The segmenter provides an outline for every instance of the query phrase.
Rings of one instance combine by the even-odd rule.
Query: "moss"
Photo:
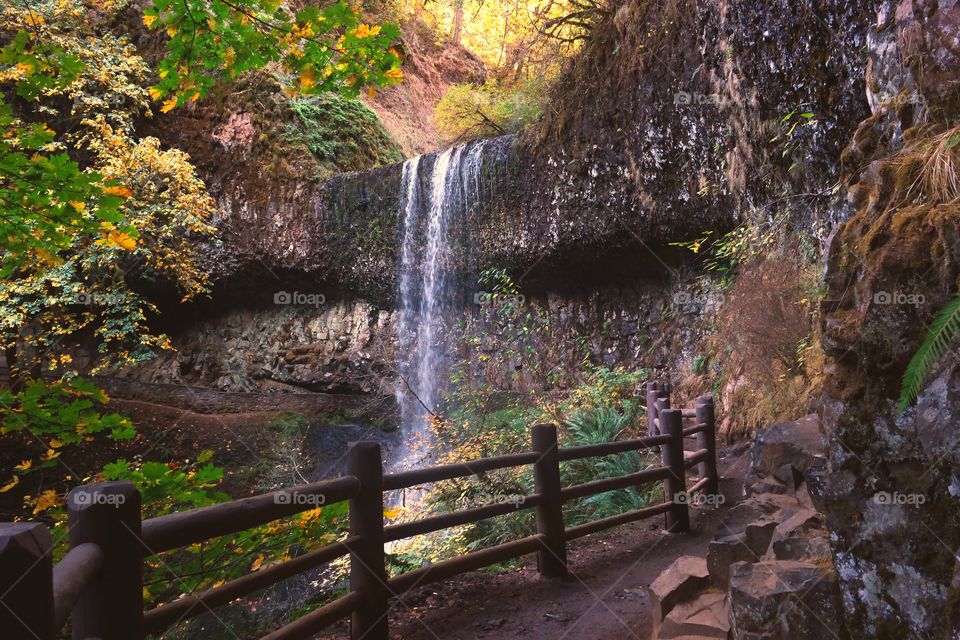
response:
[[[316,96],[291,100],[289,106],[299,121],[288,127],[288,137],[291,142],[304,144],[320,165],[322,172],[330,174],[338,172],[361,170],[401,161],[403,158],[398,144],[391,138],[374,112],[358,100],[345,98],[335,94],[323,94]]]

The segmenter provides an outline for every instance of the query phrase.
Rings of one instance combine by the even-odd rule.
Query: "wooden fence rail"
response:
[[[352,639],[387,640],[389,600],[413,588],[535,552],[540,574],[548,578],[567,574],[566,542],[632,521],[665,514],[667,532],[679,533],[689,531],[688,494],[695,491],[713,494],[717,491],[716,430],[712,396],[699,397],[693,410],[672,409],[667,386],[652,381],[646,385],[647,437],[560,449],[556,425],[539,423],[531,429],[532,451],[384,475],[379,444],[371,442],[356,442],[349,447],[347,476],[141,521],[140,493],[128,481],[80,485],[68,495],[69,553],[53,567],[50,534],[40,523],[0,524],[0,630],[11,640],[51,640],[69,619],[74,640],[140,640],[268,586],[344,556],[350,556],[350,592],[265,636],[262,640],[307,639],[329,625],[350,615]],[[345,539],[144,612],[143,608],[143,564],[150,556],[244,530],[311,509],[349,500],[349,533]],[[384,526],[383,495],[388,491],[532,464],[535,492],[506,501]],[[535,510],[536,534],[432,564],[387,578],[384,544],[525,509]],[[663,481],[664,502],[569,528],[564,526],[563,502],[618,489],[652,484]],[[661,465],[628,474],[565,487],[561,483],[561,462],[632,451],[659,452]],[[686,471],[696,468],[699,480],[687,488]],[[695,447],[686,450],[684,438],[696,438]],[[684,429],[683,418],[694,418],[696,423]]]

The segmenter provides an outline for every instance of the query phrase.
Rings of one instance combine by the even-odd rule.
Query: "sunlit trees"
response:
[[[436,107],[437,126],[449,142],[518,131],[537,120],[541,114],[548,85],[561,72],[564,60],[578,50],[581,41],[595,22],[605,11],[605,5],[589,0],[446,0],[426,3],[420,13],[442,33],[449,34],[450,41],[464,46],[478,55],[490,71],[490,79],[485,86],[459,85],[452,87]]]
[[[395,25],[369,25],[344,2],[294,12],[270,0],[155,2],[143,11],[123,1],[56,0],[0,6],[0,238],[0,340],[11,374],[11,387],[0,392],[0,436],[16,438],[25,455],[9,481],[0,481],[0,493],[16,486],[18,479],[56,460],[61,447],[88,443],[100,432],[119,439],[133,435],[128,421],[98,413],[107,396],[79,377],[78,353],[93,371],[144,360],[168,346],[168,338],[152,330],[151,318],[159,311],[141,284],[155,282],[188,300],[204,293],[209,283],[197,260],[198,247],[215,236],[209,221],[215,206],[188,155],[137,135],[136,122],[153,117],[155,102],[162,113],[196,100],[247,71],[271,65],[293,95],[337,90],[350,95],[401,81],[400,58],[392,46],[399,32]],[[165,51],[154,70],[139,54],[129,35],[117,30],[134,19],[162,33]]]

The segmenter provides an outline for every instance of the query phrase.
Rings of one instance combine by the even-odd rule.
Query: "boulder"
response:
[[[817,640],[836,637],[840,629],[839,616],[841,610],[837,582],[833,570],[816,564],[787,560],[775,560],[752,563],[742,562],[731,566],[728,600],[734,637],[755,640]]]
[[[814,413],[796,421],[777,423],[757,432],[752,449],[750,475],[760,477],[774,475],[786,465],[792,467],[802,474],[812,465],[817,458],[822,458],[827,454],[821,433],[819,420]]]
[[[747,485],[749,495],[769,493],[778,494],[786,494],[790,492],[791,488],[785,484],[774,478],[762,478],[752,482]]]
[[[658,576],[650,586],[653,614],[655,629],[663,619],[678,604],[692,599],[695,595],[710,583],[706,559],[694,556],[685,555],[678,558]]]
[[[663,624],[655,638],[666,640],[676,640],[696,638],[728,639],[730,632],[730,619],[725,593],[718,591],[711,591],[703,594],[694,600],[680,604],[664,619]]]
[[[797,490],[803,481],[803,473],[792,464],[785,464],[775,471],[773,474],[774,479],[783,484],[791,490]]]
[[[729,567],[736,562],[754,562],[762,559],[766,553],[778,522],[774,520],[763,518],[746,525],[742,532],[737,532],[709,542],[706,563],[712,582],[718,586],[726,588],[729,578]]]
[[[826,531],[819,531],[804,535],[792,535],[788,537],[773,541],[765,559],[817,561],[829,561],[831,551]]]
[[[744,534],[746,545],[758,558],[763,556],[766,552],[774,535],[775,531],[779,525],[775,520],[762,519],[746,525]]]
[[[723,495],[724,504],[733,505],[742,500],[748,493],[744,480],[740,478],[732,477],[720,477],[718,484],[718,493]]]

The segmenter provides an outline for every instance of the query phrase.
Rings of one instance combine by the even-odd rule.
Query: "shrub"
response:
[[[462,141],[511,133],[516,133],[539,120],[543,111],[544,83],[540,80],[532,80],[507,88],[489,83],[482,86],[464,84],[452,86],[436,106],[435,115],[440,130],[449,140]]]

